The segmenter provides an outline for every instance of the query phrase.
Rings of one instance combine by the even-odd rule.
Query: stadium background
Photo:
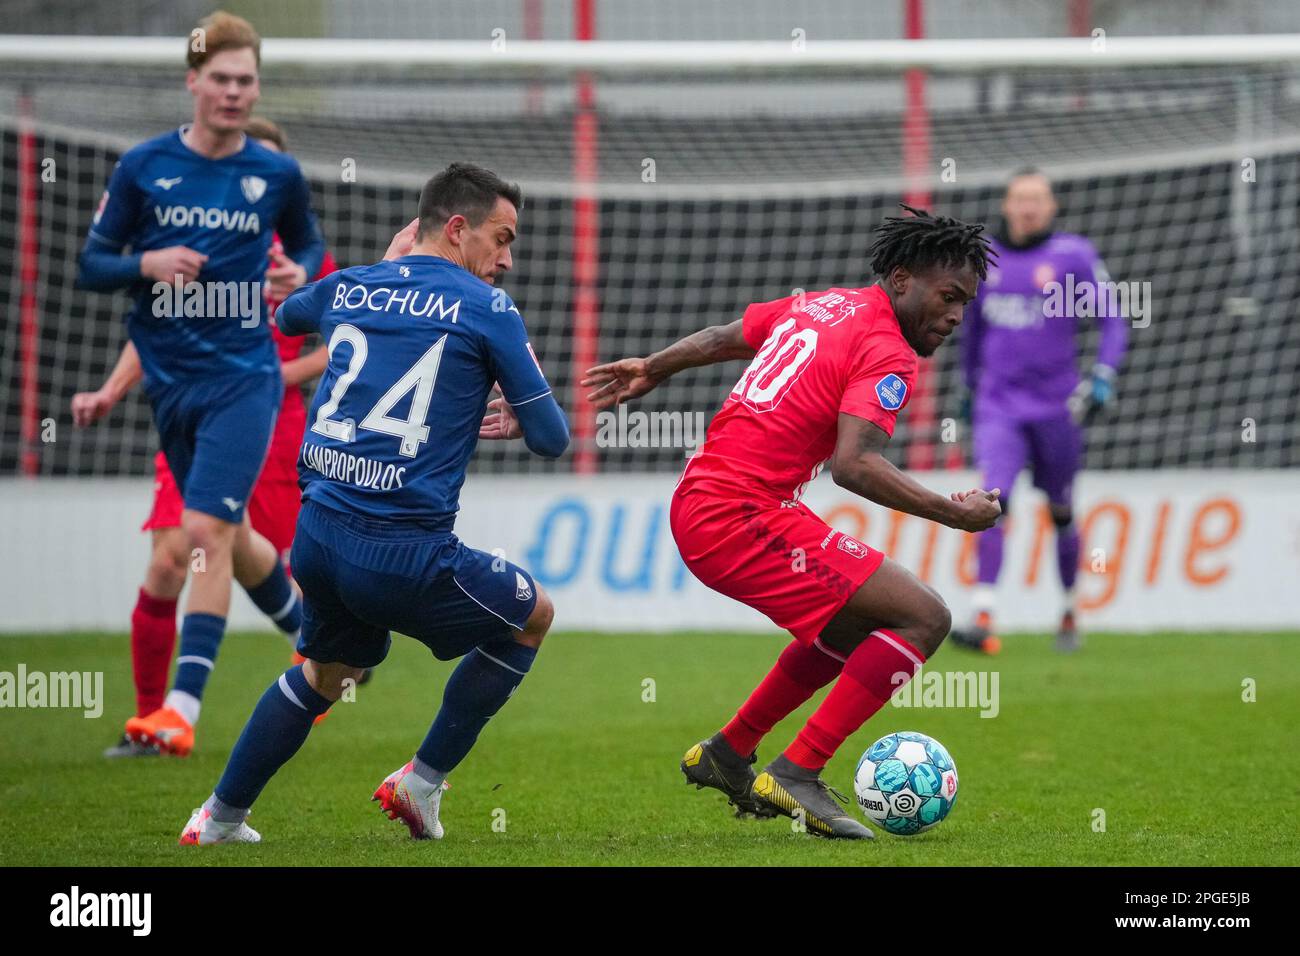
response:
[[[1253,470],[1291,468],[1300,456],[1300,337],[1296,264],[1300,248],[1300,87],[1296,63],[1055,69],[1017,67],[935,71],[925,78],[921,123],[907,74],[848,68],[738,72],[697,64],[681,73],[579,75],[484,68],[280,67],[264,56],[261,113],[281,123],[310,177],[327,242],[343,264],[372,260],[411,214],[423,179],[452,159],[473,158],[524,184],[527,197],[514,273],[504,283],[524,311],[538,354],[575,424],[576,442],[559,462],[542,462],[518,447],[484,444],[471,465],[477,475],[550,474],[552,483],[519,485],[528,496],[558,495],[572,473],[657,475],[670,482],[683,463],[681,448],[598,448],[572,383],[585,362],[646,353],[706,324],[730,321],[749,302],[873,279],[865,260],[871,228],[904,197],[921,198],[936,210],[993,224],[1007,173],[1032,163],[1054,175],[1062,208],[1058,229],[1081,232],[1095,242],[1115,280],[1151,284],[1151,323],[1132,329],[1115,408],[1088,432],[1087,465],[1093,496],[1155,482],[1181,495],[1218,486],[1199,469],[1232,469],[1236,485]],[[136,393],[95,429],[73,430],[67,406],[73,392],[98,387],[124,340],[124,296],[79,292],[71,284],[88,220],[120,151],[188,117],[179,39],[174,65],[0,63],[0,268],[12,278],[0,286],[0,475],[90,479],[114,503],[112,480],[147,477],[156,443],[144,399]],[[328,3],[228,2],[269,37],[454,40],[478,45],[531,39],[804,41],[1085,36],[1100,26],[1109,37],[1300,32],[1300,10],[1285,2],[1014,2],[642,3],[632,2]],[[193,2],[100,4],[7,2],[7,29],[35,34],[182,37],[211,5]],[[911,469],[969,465],[965,428],[954,444],[941,441],[942,424],[960,410],[959,348],[949,346],[931,361],[888,454]],[[739,370],[726,365],[685,373],[650,395],[640,410],[712,414]],[[35,230],[24,228],[19,202],[24,173],[51,159],[58,179],[34,190]],[[92,562],[139,566],[133,551],[100,545]],[[27,339],[21,319],[25,263],[35,266]],[[33,421],[57,423],[57,440],[42,442]],[[31,488],[5,499],[16,514],[29,505]],[[920,31],[906,14],[924,8]]]
[[[213,4],[188,0],[0,0],[4,31],[163,39],[167,66],[17,63],[0,43],[0,304],[0,681],[22,671],[104,677],[101,720],[69,707],[0,708],[0,866],[362,865],[881,865],[897,890],[904,865],[1232,866],[1300,863],[1294,819],[1300,764],[1284,757],[1300,716],[1300,674],[1294,665],[1300,606],[1296,297],[1300,143],[1298,57],[1271,65],[1062,69],[988,65],[926,76],[927,125],[911,105],[909,76],[873,70],[738,73],[695,63],[680,76],[596,75],[587,109],[576,77],[488,70],[264,67],[263,113],[282,122],[311,177],[328,241],[342,262],[372,259],[411,213],[419,183],[451,158],[474,157],[525,183],[529,196],[511,289],[551,377],[566,391],[573,381],[576,317],[598,315],[598,357],[645,351],[757,299],[838,282],[869,282],[863,257],[869,229],[915,186],[905,159],[926,158],[923,187],[938,210],[990,220],[1008,171],[1034,161],[1057,177],[1065,227],[1090,236],[1118,280],[1152,283],[1151,324],[1133,329],[1116,410],[1091,430],[1078,507],[1089,562],[1100,543],[1110,566],[1079,581],[1086,649],[1067,658],[1051,649],[1059,601],[1049,527],[1018,491],[1002,583],[1006,646],[995,660],[944,647],[928,672],[1002,678],[997,720],[957,703],[881,712],[827,766],[826,781],[848,789],[858,755],[883,732],[916,728],[944,742],[961,769],[960,805],[938,830],[854,846],[811,840],[780,822],[732,821],[719,795],[681,786],[681,751],[732,713],[789,639],[685,574],[665,526],[665,503],[682,461],[681,449],[588,448],[596,476],[581,475],[576,452],[549,466],[499,446],[479,449],[458,527],[468,541],[525,563],[554,596],[558,619],[538,664],[455,776],[439,845],[415,844],[376,815],[366,796],[421,739],[451,668],[404,639],[355,703],[339,706],[256,805],[263,844],[195,855],[176,850],[178,827],[218,777],[248,713],[288,655],[240,592],[205,703],[198,749],[185,761],[103,761],[132,702],[127,622],[148,554],[149,456],[156,442],[138,396],[91,431],[70,427],[70,395],[100,384],[122,341],[125,298],[72,290],[76,253],[117,154],[191,115],[180,68],[181,38]],[[924,0],[926,36],[984,40],[1075,35],[1219,37],[1300,32],[1294,0]],[[358,53],[367,39],[445,40],[485,49],[491,37],[569,39],[584,0],[230,1],[268,37],[334,37]],[[907,0],[596,0],[597,40],[704,40],[893,40],[908,35]],[[809,491],[814,508],[915,570],[963,614],[965,535],[855,502],[823,476]],[[910,405],[890,453],[907,466],[967,462],[966,445],[936,443],[938,423],[957,412],[956,350],[949,346],[929,368],[934,406]],[[712,413],[739,366],[695,371],[657,392],[644,408]],[[1114,916],[1118,887],[1106,901],[1061,888],[1041,910],[1076,933]],[[593,181],[576,182],[575,129],[596,131]],[[810,704],[779,725],[761,752],[765,762],[809,716]],[[912,470],[938,490],[969,486],[968,470]],[[1025,923],[1025,905],[972,915],[1001,931]],[[21,434],[23,416],[57,423],[51,441]],[[925,910],[961,926],[953,892]],[[594,275],[575,275],[576,246],[596,254]],[[1237,889],[1237,875],[1223,874],[1185,889]],[[956,181],[939,179],[944,158],[956,160]],[[356,182],[341,180],[344,159],[356,160]],[[655,159],[656,182],[642,182],[644,159]],[[45,922],[44,898],[23,913]]]

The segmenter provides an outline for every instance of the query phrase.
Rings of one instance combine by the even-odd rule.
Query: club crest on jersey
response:
[[[837,545],[839,549],[858,559],[864,558],[868,555],[869,551],[866,545],[851,537],[841,534]]]
[[[256,204],[265,193],[267,185],[266,181],[259,176],[249,176],[241,177],[240,184],[243,193],[248,202]]]
[[[530,584],[526,578],[520,573],[516,571],[516,581],[517,585],[516,594],[516,598],[521,601],[526,601],[532,598],[533,592]]]
[[[890,411],[898,410],[903,404],[907,394],[907,386],[897,374],[890,373],[875,384],[875,393],[882,407]]]

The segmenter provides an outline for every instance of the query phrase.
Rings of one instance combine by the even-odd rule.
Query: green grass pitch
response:
[[[1094,635],[1078,656],[1060,658],[1043,635],[1011,636],[997,659],[941,649],[929,670],[997,670],[1001,713],[988,720],[974,710],[887,707],[850,740],[829,767],[827,780],[849,794],[856,759],[875,738],[900,728],[923,731],[944,742],[957,763],[961,785],[953,815],[931,832],[906,839],[881,833],[874,842],[832,843],[794,832],[790,820],[736,820],[718,793],[686,786],[677,764],[687,747],[717,729],[767,670],[786,641],[780,636],[703,633],[664,635],[562,633],[549,636],[533,671],[452,777],[442,816],[448,833],[441,842],[415,842],[368,799],[381,778],[410,758],[428,727],[453,664],[439,663],[414,641],[396,637],[391,655],[353,703],[340,703],[265,791],[249,822],[264,835],[261,845],[180,849],[175,841],[190,811],[208,795],[254,702],[286,664],[287,646],[276,636],[240,633],[228,638],[208,690],[194,757],[105,761],[99,752],[115,740],[133,703],[126,636],[86,634],[0,638],[0,670],[104,671],[106,704],[100,720],[65,710],[0,709],[0,865],[815,865],[1298,865],[1300,634]],[[811,704],[778,727],[759,750],[771,757],[794,735]],[[1255,702],[1242,701],[1246,678],[1255,681]],[[1098,809],[1105,813],[1105,832],[1095,830]]]

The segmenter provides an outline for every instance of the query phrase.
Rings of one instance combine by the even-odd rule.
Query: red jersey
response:
[[[909,400],[917,371],[917,356],[905,339],[885,290],[875,285],[858,289],[836,288],[749,306],[742,317],[744,338],[759,351],[708,428],[705,442],[686,467],[677,492],[700,491],[732,497],[740,495],[784,502],[795,502],[834,452],[840,412],[870,420],[892,436],[897,415]]]
[[[296,463],[306,426],[306,409],[300,385],[286,387],[262,474],[263,478],[297,483],[298,478]],[[300,357],[304,341],[303,336],[285,336],[272,321],[271,330],[281,365]],[[308,281],[314,281],[337,271],[338,266],[327,250],[318,274]],[[281,300],[267,298],[268,317],[272,317]],[[283,252],[279,237],[274,236],[271,252]]]

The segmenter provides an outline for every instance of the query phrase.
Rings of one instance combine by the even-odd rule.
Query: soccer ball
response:
[[[905,731],[887,735],[874,743],[859,760],[854,779],[854,789],[858,804],[868,819],[896,835],[913,835],[931,828],[943,820],[951,810],[957,794],[958,779],[955,764],[946,749],[937,741],[921,733]]]

